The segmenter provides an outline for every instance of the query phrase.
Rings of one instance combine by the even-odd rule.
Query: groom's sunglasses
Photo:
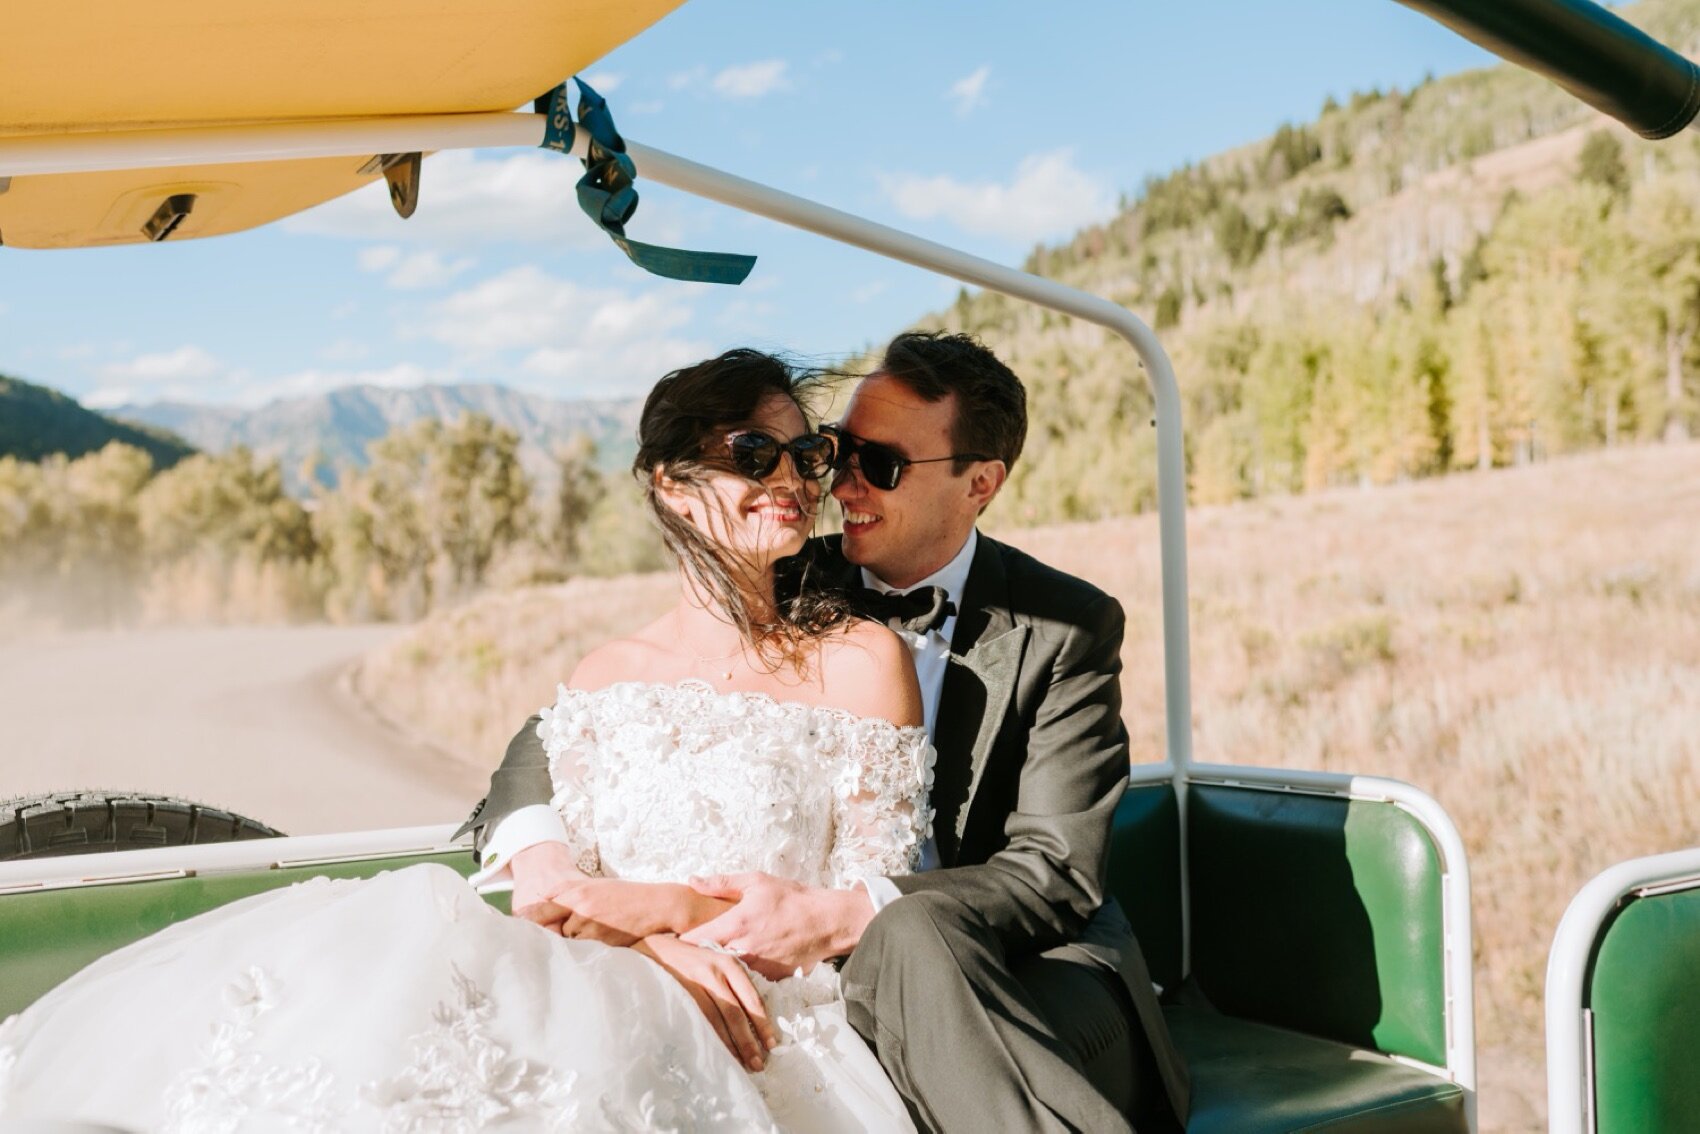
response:
[[[823,479],[836,468],[834,440],[820,433],[803,434],[784,443],[767,434],[754,430],[731,433],[726,439],[732,466],[742,476],[758,481],[767,478],[778,468],[782,455],[789,452],[798,475],[805,479]]]
[[[838,426],[822,425],[819,431],[836,443],[836,470],[847,469],[853,461],[867,483],[878,490],[891,491],[898,487],[905,468],[911,465],[937,463],[945,461],[982,461],[995,459],[978,453],[965,453],[933,458],[911,459],[886,444],[858,438]]]

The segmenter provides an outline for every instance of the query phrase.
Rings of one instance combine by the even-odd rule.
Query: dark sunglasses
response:
[[[782,454],[789,452],[798,475],[806,479],[823,479],[836,467],[834,440],[820,433],[803,434],[787,442],[781,442],[768,434],[753,430],[733,433],[726,438],[732,467],[741,475],[754,480],[764,480],[778,468]]]
[[[984,461],[995,459],[978,453],[965,453],[933,458],[910,459],[887,445],[858,438],[837,426],[823,425],[819,431],[836,443],[835,470],[847,469],[853,461],[868,484],[885,492],[898,488],[905,468],[911,465],[966,460]]]

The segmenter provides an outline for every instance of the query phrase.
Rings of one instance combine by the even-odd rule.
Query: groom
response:
[[[976,518],[999,492],[1026,439],[1025,393],[1014,373],[967,335],[909,333],[889,344],[880,368],[859,385],[837,430],[848,460],[831,487],[844,512],[844,536],[815,541],[798,566],[849,587],[869,613],[887,617],[911,645],[938,759],[931,799],[937,813],[920,872],[845,891],[821,891],[757,873],[702,880],[702,892],[736,904],[686,938],[731,946],[753,967],[776,974],[848,953],[842,972],[849,1020],[875,1051],[923,1130],[1113,1130],[1161,1123],[1186,1114],[1187,1084],[1130,927],[1105,888],[1110,821],[1126,782],[1127,744],[1119,688],[1123,612],[1113,597],[976,532]],[[526,853],[530,844],[555,837],[545,804],[550,792],[541,745],[529,724],[512,742],[487,799],[469,822],[487,868],[505,859],[528,893],[549,897],[548,855]]]

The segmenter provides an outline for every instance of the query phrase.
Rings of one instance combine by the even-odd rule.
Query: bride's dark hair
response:
[[[790,581],[779,596],[774,618],[760,617],[748,600],[744,566],[660,498],[661,475],[689,488],[703,484],[709,475],[734,471],[723,448],[727,431],[752,421],[761,403],[773,393],[795,402],[812,428],[809,401],[824,381],[821,373],[800,369],[773,355],[739,347],[712,359],[666,374],[649,393],[640,418],[637,453],[632,466],[664,542],[696,588],[709,598],[764,663],[777,667],[788,664],[802,671],[810,655],[809,645],[850,618],[849,606],[841,593],[815,585],[808,570],[787,572]],[[804,507],[818,509],[821,498],[799,501]]]

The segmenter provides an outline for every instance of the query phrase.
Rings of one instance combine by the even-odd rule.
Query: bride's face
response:
[[[800,551],[812,528],[822,494],[821,482],[799,476],[792,454],[783,453],[772,472],[757,482],[729,470],[712,472],[699,484],[672,497],[669,503],[689,519],[707,538],[746,562],[763,567]],[[796,403],[785,394],[771,393],[763,399],[747,425],[724,431],[717,440],[723,447],[733,433],[759,431],[784,444],[808,432],[807,421]]]

